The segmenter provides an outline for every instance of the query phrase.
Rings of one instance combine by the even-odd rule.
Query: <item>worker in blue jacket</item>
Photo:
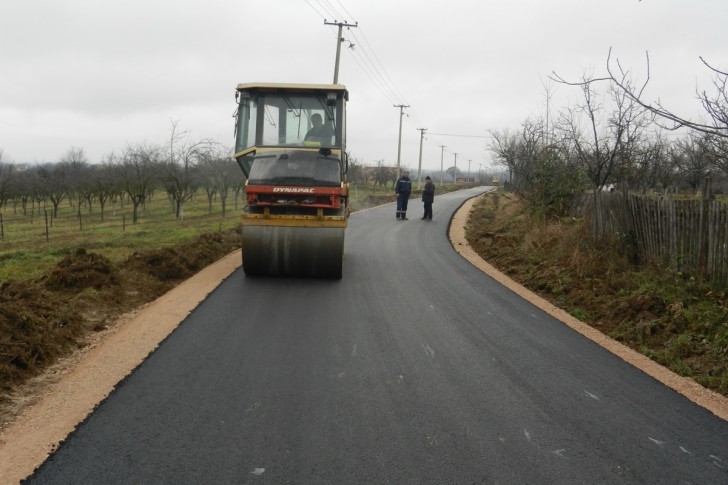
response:
[[[395,191],[397,198],[397,205],[396,220],[407,220],[406,213],[409,199],[411,192],[411,182],[409,177],[409,173],[406,169],[397,181],[395,185]]]

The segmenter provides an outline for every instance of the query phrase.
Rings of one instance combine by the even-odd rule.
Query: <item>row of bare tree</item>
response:
[[[205,192],[210,210],[215,197],[221,201],[223,217],[225,215],[227,198],[231,192],[237,194],[242,188],[242,173],[230,154],[229,149],[211,140],[190,141],[188,135],[177,130],[177,124],[173,123],[170,138],[167,145],[129,144],[120,153],[110,153],[99,164],[91,164],[82,148],[69,148],[58,162],[23,166],[4,161],[0,150],[0,210],[10,204],[26,213],[30,205],[31,209],[50,203],[53,216],[57,215],[59,205],[64,200],[74,199],[79,211],[84,207],[91,212],[93,205],[98,205],[102,221],[107,203],[124,198],[133,205],[132,221],[137,222],[141,207],[155,191],[164,190],[177,218],[182,218],[185,203],[201,191]]]
[[[704,122],[692,121],[674,114],[658,103],[652,104],[642,100],[649,77],[638,89],[618,61],[611,61],[611,50],[607,62],[607,74],[602,77],[585,76],[578,82],[566,81],[555,73],[551,79],[579,90],[579,100],[575,105],[562,109],[552,122],[551,118],[525,120],[517,132],[491,130],[491,141],[488,147],[497,161],[509,171],[513,189],[526,196],[544,217],[564,213],[569,196],[587,189],[592,189],[597,216],[594,227],[597,237],[603,225],[598,219],[601,191],[610,184],[617,184],[621,190],[666,192],[688,187],[695,193],[707,177],[725,179],[728,174],[728,98],[726,90],[727,74],[706,64],[713,76],[714,94],[703,91],[697,94],[710,121]],[[688,129],[681,137],[669,137],[668,133],[681,128]]]

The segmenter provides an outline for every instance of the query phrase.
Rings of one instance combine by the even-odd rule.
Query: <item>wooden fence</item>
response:
[[[669,265],[671,269],[698,277],[723,286],[728,285],[728,204],[712,200],[674,200],[662,197],[636,195],[613,192],[614,193],[599,193],[604,236],[633,242],[640,259]],[[594,205],[593,194],[582,194],[574,199],[571,210],[573,216],[594,216]]]

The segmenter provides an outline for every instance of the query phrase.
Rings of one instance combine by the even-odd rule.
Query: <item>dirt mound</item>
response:
[[[83,317],[68,304],[66,296],[49,290],[37,282],[27,282],[5,281],[0,286],[0,404],[7,392],[30,376],[35,375],[50,362],[74,349],[77,344],[77,337],[84,333]]]
[[[131,269],[148,274],[162,281],[173,281],[190,277],[220,257],[220,253],[229,249],[228,242],[221,234],[204,234],[196,241],[178,246],[142,252],[135,252],[126,262],[126,266]]]
[[[67,256],[56,265],[44,278],[45,287],[52,291],[73,290],[77,291],[87,288],[99,289],[106,287],[119,285],[119,278],[117,272],[108,259],[100,255],[92,253],[87,253],[85,249],[80,248],[72,255]]]

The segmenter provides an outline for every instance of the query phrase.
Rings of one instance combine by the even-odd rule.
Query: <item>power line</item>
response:
[[[482,138],[489,138],[489,136],[485,135],[474,135],[456,134],[436,133],[430,133],[433,135],[445,136],[458,137]]]
[[[316,0],[316,1],[319,5],[325,12],[328,16],[330,18],[340,18],[340,17],[329,3],[325,0]]]
[[[355,17],[347,9],[340,0],[306,0],[306,2],[317,14],[323,18],[325,23],[331,26],[338,25],[338,22],[328,22],[326,18],[347,18],[354,22],[355,30],[347,30],[345,35],[350,48],[345,50],[349,53],[351,58],[386,99],[392,102],[395,107],[410,107],[387,71],[367,37],[363,28],[355,21]],[[446,151],[442,142],[447,137],[470,138],[477,138],[488,139],[487,135],[474,135],[454,133],[441,133],[427,132],[428,137],[424,138],[424,131],[420,135],[422,146],[422,139],[428,140],[441,146],[442,152]],[[418,118],[415,110],[410,109],[407,114],[411,119],[407,123],[414,123],[414,128],[420,130],[419,126],[428,126]],[[400,115],[400,132],[398,146],[397,165],[400,166],[401,152],[401,136],[403,111]],[[339,57],[339,48],[343,40],[340,34],[337,38],[337,68]]]
[[[305,0],[305,1],[320,17],[325,18],[326,16],[319,11],[309,0]]]

